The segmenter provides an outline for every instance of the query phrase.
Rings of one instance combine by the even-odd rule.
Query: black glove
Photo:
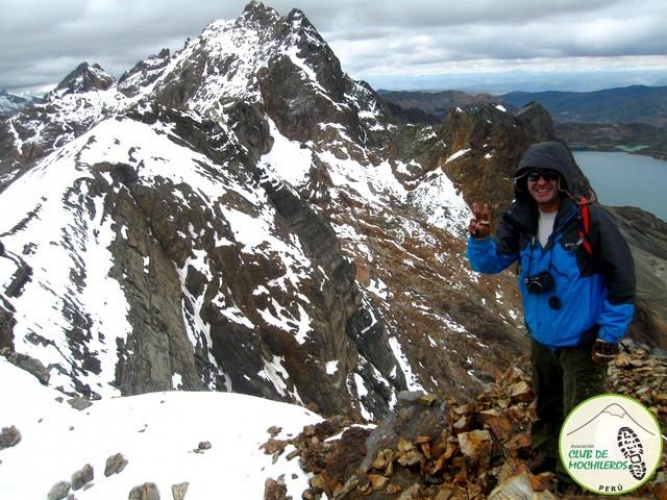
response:
[[[595,364],[600,364],[607,363],[613,360],[619,352],[618,344],[604,341],[600,339],[596,339],[592,351],[592,359]]]

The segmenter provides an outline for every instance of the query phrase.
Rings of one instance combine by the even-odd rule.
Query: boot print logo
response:
[[[645,462],[643,460],[643,446],[637,434],[630,427],[621,427],[618,432],[617,439],[619,449],[629,463],[629,471],[634,478],[639,481],[643,479],[646,475],[647,469]]]
[[[614,394],[605,394],[590,398],[577,406],[566,418],[561,430],[559,444],[559,451],[562,464],[571,478],[583,488],[601,495],[621,495],[637,489],[651,479],[660,463],[663,439],[657,419],[647,408],[633,398]]]

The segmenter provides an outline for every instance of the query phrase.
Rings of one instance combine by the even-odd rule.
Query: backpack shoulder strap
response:
[[[583,241],[583,245],[588,254],[592,256],[593,250],[589,239],[590,229],[590,213],[589,206],[592,202],[592,201],[582,196],[577,202],[580,213],[580,219],[579,236]]]

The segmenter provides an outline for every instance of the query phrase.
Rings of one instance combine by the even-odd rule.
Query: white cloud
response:
[[[376,83],[398,75],[439,74],[471,72],[544,71],[562,61],[569,67],[634,72],[639,69],[652,72],[654,84],[667,70],[667,34],[661,25],[667,17],[667,1],[561,0],[546,4],[532,0],[446,2],[435,0],[416,0],[410,3],[399,0],[344,0],[336,2],[321,2],[317,0],[277,0],[263,2],[285,16],[294,8],[301,9],[340,58],[344,69],[353,77]],[[163,48],[180,49],[187,38],[194,38],[213,20],[238,18],[248,2],[244,0],[200,0],[195,3],[179,0],[162,0],[158,9],[149,0],[65,0],[55,3],[48,0],[4,0],[0,22],[0,88],[12,89],[57,83],[82,61],[96,62],[117,78],[139,61]]]

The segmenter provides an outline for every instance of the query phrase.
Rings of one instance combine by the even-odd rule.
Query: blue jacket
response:
[[[515,174],[515,189],[516,199],[500,221],[494,238],[476,239],[469,237],[467,255],[473,270],[488,274],[501,272],[517,261],[519,268],[519,285],[523,303],[525,322],[531,336],[540,343],[553,349],[594,342],[595,336],[609,342],[616,342],[622,338],[633,318],[636,282],[633,259],[629,248],[610,214],[597,204],[590,204],[590,227],[588,239],[593,253],[587,251],[580,235],[580,209],[567,187],[575,185],[575,171],[569,151],[561,143],[550,142],[533,145],[525,153]],[[544,249],[537,239],[538,213],[537,205],[527,191],[523,174],[533,168],[551,168],[562,174],[560,189],[565,194],[555,220],[552,234]],[[549,271],[555,285],[552,290],[537,293],[529,293],[525,280],[544,271]]]

